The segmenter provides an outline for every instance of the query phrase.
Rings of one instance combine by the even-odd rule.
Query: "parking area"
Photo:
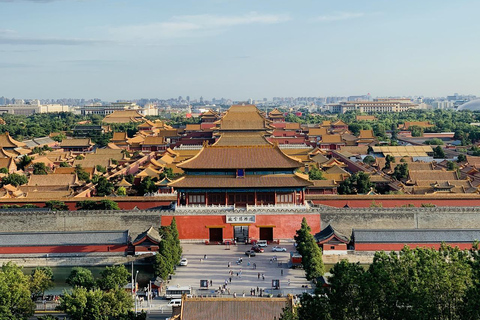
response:
[[[294,251],[294,244],[279,245],[286,248],[287,252],[272,252],[273,245],[268,245],[263,253],[257,253],[255,257],[248,257],[244,251],[251,249],[252,245],[231,245],[228,250],[225,245],[182,244],[184,257],[188,258],[188,266],[177,266],[176,273],[168,285],[173,286],[191,286],[195,295],[213,295],[218,294],[218,289],[227,282],[227,289],[224,294],[233,296],[234,292],[238,296],[250,296],[251,289],[261,289],[267,295],[280,293],[284,295],[289,293],[298,294],[311,291],[311,283],[306,280],[303,269],[288,269],[290,251]],[[207,290],[200,290],[200,280],[211,280],[212,284]],[[272,280],[280,280],[280,290],[272,290]],[[243,259],[243,263],[237,264],[239,258]],[[231,270],[234,275],[229,275]]]

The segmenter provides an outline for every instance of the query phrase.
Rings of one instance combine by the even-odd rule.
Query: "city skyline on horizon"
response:
[[[146,0],[116,2],[112,0],[0,0],[0,9],[4,13],[0,28],[0,95],[25,99],[63,99],[51,97],[71,97],[94,96],[107,101],[142,99],[134,97],[177,97],[189,91],[191,97],[228,97],[233,100],[258,99],[277,97],[310,97],[349,96],[352,92],[362,95],[370,92],[374,96],[415,96],[438,97],[455,92],[479,95],[475,81],[480,65],[476,55],[480,46],[471,37],[480,26],[476,18],[480,3],[470,0],[461,3],[427,0],[420,3],[412,0],[394,3],[373,0],[361,3],[352,0],[341,3],[299,1],[293,5],[287,1],[242,2],[233,0],[184,1],[180,4]]]

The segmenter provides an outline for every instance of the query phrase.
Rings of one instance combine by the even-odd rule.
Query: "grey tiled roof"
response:
[[[88,231],[84,232],[27,232],[5,233],[0,233],[0,246],[43,246],[54,245],[58,246],[71,245],[83,245],[106,244],[112,245],[117,244],[127,244],[128,240],[128,231]]]
[[[270,320],[279,319],[288,300],[285,298],[234,298],[189,298],[183,302],[181,317],[182,320],[200,320],[223,319],[238,319],[261,320]]]
[[[450,242],[458,243],[460,242],[471,243],[475,240],[480,240],[480,230],[476,229],[397,229],[393,230],[381,229],[372,229],[368,230],[364,229],[354,229],[352,235],[354,239],[355,243],[429,243]]]

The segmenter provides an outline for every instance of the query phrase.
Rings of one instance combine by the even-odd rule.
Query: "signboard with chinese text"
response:
[[[226,223],[254,223],[256,222],[255,215],[250,215],[236,214],[234,215],[226,215]]]

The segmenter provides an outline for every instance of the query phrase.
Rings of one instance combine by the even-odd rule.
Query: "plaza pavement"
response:
[[[250,296],[250,289],[259,287],[267,293],[278,294],[300,294],[306,291],[311,291],[312,285],[305,277],[304,270],[300,269],[288,269],[290,251],[294,251],[293,242],[279,246],[287,248],[287,252],[271,252],[273,245],[264,248],[265,253],[257,253],[255,257],[248,258],[244,252],[250,249],[251,245],[240,244],[230,246],[228,251],[226,245],[182,244],[184,257],[188,258],[188,266],[178,266],[168,286],[191,286],[195,295],[213,295],[219,287],[228,282],[227,288],[230,288],[230,297],[235,292],[239,298],[245,292],[245,296]],[[213,285],[207,290],[200,290],[200,280],[212,280]],[[279,291],[272,291],[272,279],[280,280],[281,287]],[[232,280],[230,284],[229,270],[233,271]],[[239,258],[243,258],[243,264],[235,263]],[[275,255],[278,261],[269,262]],[[265,281],[261,275],[258,280],[258,273],[265,275]],[[256,263],[256,269],[253,269],[253,263]],[[236,273],[242,271],[241,276]],[[308,289],[301,287],[308,285]],[[230,261],[231,267],[227,268]],[[290,279],[290,285],[287,284]],[[203,259],[206,254],[207,258]]]

